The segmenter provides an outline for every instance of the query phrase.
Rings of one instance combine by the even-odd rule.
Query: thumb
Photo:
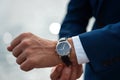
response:
[[[58,79],[61,75],[61,73],[64,67],[62,64],[60,64],[58,65],[52,69],[51,75],[50,76],[51,80],[58,80]]]

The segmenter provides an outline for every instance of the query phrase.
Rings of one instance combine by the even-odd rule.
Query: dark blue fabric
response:
[[[86,53],[90,61],[89,65],[88,66],[90,66],[92,70],[91,74],[92,73],[94,72],[94,75],[100,78],[96,79],[92,79],[95,78],[97,78],[92,76],[91,75],[91,79],[87,79],[90,77],[87,77],[88,76],[90,75],[86,72],[86,80],[107,80],[105,79],[110,80],[117,80],[114,78],[118,78],[116,79],[118,80],[120,79],[119,75],[120,76],[119,72],[120,70],[120,21],[119,23],[107,25],[107,26],[101,29],[94,30],[90,32],[81,34],[79,35],[83,46]],[[87,66],[86,68],[86,70],[88,70]],[[117,69],[119,70],[116,70],[116,73],[115,71],[115,69]],[[117,77],[112,77],[115,76]],[[114,74],[113,72],[114,72],[115,72]]]
[[[60,30],[59,37],[69,37],[77,35],[79,35],[80,38],[84,49],[87,55],[90,60],[90,63],[86,64],[85,79],[86,80],[120,80],[120,40],[120,0],[70,0],[70,2],[68,5],[67,13],[64,20]],[[91,16],[95,17],[96,20],[93,27],[93,31],[89,32],[86,33],[86,27]]]

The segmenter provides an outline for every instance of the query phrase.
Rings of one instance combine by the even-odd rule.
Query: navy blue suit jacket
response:
[[[70,4],[69,2],[68,7],[67,13],[63,22],[59,35],[61,37],[69,37],[78,35],[79,36],[82,43],[84,49],[90,61],[90,62],[86,64],[85,79],[86,80],[120,80],[120,0],[70,0]],[[96,20],[94,24],[93,29],[91,32],[86,32],[86,28],[89,20],[92,16],[95,17]]]

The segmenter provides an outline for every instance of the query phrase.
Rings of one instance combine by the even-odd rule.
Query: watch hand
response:
[[[63,48],[64,50],[65,45],[64,43]]]

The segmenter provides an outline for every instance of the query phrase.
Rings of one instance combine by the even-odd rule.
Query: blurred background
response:
[[[59,31],[61,23],[66,13],[67,3],[68,5],[69,0],[0,0],[0,80],[50,80],[49,76],[51,71],[51,68],[49,68],[35,69],[29,72],[25,72],[20,70],[19,65],[16,64],[16,60],[12,55],[11,53],[6,50],[7,47],[12,40],[18,35],[23,32],[31,32],[43,38],[54,40],[57,40],[58,36],[57,35]],[[82,77],[78,80],[83,80],[83,75]]]

